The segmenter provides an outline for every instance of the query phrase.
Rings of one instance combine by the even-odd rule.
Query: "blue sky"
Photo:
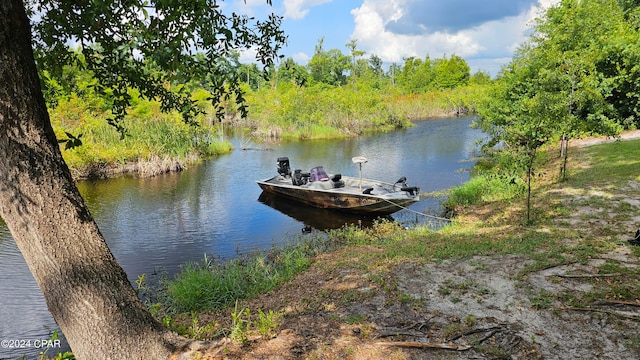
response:
[[[235,11],[262,18],[267,11],[284,17],[283,29],[288,36],[288,43],[281,53],[287,57],[292,57],[298,64],[305,65],[312,56],[319,39],[323,39],[324,50],[337,49],[346,54],[350,51],[344,46],[353,39],[357,40],[358,49],[366,52],[364,59],[374,54],[381,58],[386,65],[393,63],[403,63],[403,59],[412,56],[422,58],[428,55],[432,58],[455,55],[461,56],[469,63],[472,73],[481,70],[496,75],[501,66],[509,62],[515,49],[524,41],[533,21],[543,10],[559,2],[559,0],[273,0],[273,7],[266,6],[266,0],[232,0],[230,7]]]

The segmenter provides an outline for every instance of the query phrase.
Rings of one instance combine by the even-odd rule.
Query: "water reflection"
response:
[[[324,230],[337,229],[347,225],[357,225],[363,227],[371,227],[377,219],[384,219],[391,220],[391,216],[381,217],[373,217],[349,214],[312,207],[282,198],[270,193],[262,192],[258,200],[262,203],[306,225],[301,229],[304,234],[311,228],[318,230]]]

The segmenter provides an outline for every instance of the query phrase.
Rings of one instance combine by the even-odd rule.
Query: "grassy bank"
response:
[[[189,267],[168,285],[168,303],[184,314],[171,313],[167,324],[187,335],[202,338],[220,338],[240,329],[246,334],[242,343],[251,345],[251,351],[266,351],[274,343],[259,335],[250,342],[251,334],[258,334],[259,317],[255,311],[278,313],[279,320],[272,320],[285,343],[291,331],[312,331],[320,333],[305,356],[321,358],[339,357],[350,353],[365,356],[375,346],[375,356],[390,356],[401,359],[425,355],[376,347],[385,327],[401,320],[394,329],[399,329],[417,318],[438,318],[430,327],[432,338],[450,343],[461,334],[507,326],[486,315],[492,308],[480,311],[471,309],[474,303],[509,307],[509,300],[527,308],[528,316],[515,322],[526,322],[531,317],[544,318],[546,337],[535,331],[515,344],[487,343],[481,338],[470,346],[484,356],[508,357],[516,353],[535,358],[554,351],[553,346],[573,346],[560,339],[571,339],[571,334],[554,334],[550,327],[558,322],[568,329],[574,326],[618,344],[615,351],[620,354],[640,354],[640,337],[633,332],[625,332],[635,319],[613,309],[593,308],[594,304],[637,305],[640,300],[640,270],[640,248],[626,243],[638,227],[640,214],[637,192],[640,182],[640,141],[628,141],[571,150],[569,179],[563,183],[556,182],[560,161],[552,148],[534,187],[534,221],[525,226],[522,192],[505,176],[507,185],[500,184],[499,177],[481,177],[466,185],[474,195],[459,195],[466,205],[458,207],[458,218],[452,225],[436,232],[423,228],[402,229],[398,224],[382,222],[369,229],[350,227],[326,233],[327,243],[317,242],[293,262],[303,266],[283,266],[289,270],[278,283],[264,280],[276,272],[280,260],[263,256],[245,264],[243,271],[232,265],[235,279],[255,279],[255,282],[221,286],[188,286],[191,277],[225,277],[226,271],[211,271],[209,266]],[[505,280],[516,284],[504,295],[491,283],[484,284],[487,278],[497,276],[489,264],[508,267]],[[579,322],[557,315],[568,311],[580,314],[580,320],[593,314],[619,324],[613,328]],[[532,280],[549,271],[583,285],[562,284],[556,288],[553,281],[541,288]],[[192,306],[189,300],[201,296],[205,287],[212,297],[224,295],[225,301],[210,301],[216,305]],[[223,343],[223,347],[239,357],[251,357],[249,350]],[[564,275],[560,270],[582,268],[586,271]],[[453,307],[433,313],[436,304]],[[520,312],[502,311],[500,316],[517,316]],[[508,300],[503,305],[493,301],[503,296]],[[240,295],[227,289],[249,289]],[[321,344],[343,344],[330,350]],[[353,332],[328,331],[345,327]],[[470,275],[486,273],[485,277],[475,278]],[[207,333],[194,331],[207,326]],[[403,333],[415,334],[416,327]],[[452,314],[466,311],[466,316]],[[331,324],[321,329],[317,324]],[[571,349],[581,355],[581,348]],[[201,298],[197,304],[208,304]],[[444,268],[444,273],[434,278]]]
[[[412,95],[402,95],[393,87],[379,89],[368,86],[350,85],[339,87],[332,87],[325,85],[317,85],[313,87],[300,87],[289,83],[285,83],[255,91],[248,90],[249,119],[243,120],[237,119],[236,126],[250,129],[252,135],[259,140],[277,141],[281,139],[296,139],[303,140],[352,137],[373,132],[382,132],[411,126],[412,120],[462,115],[474,112],[475,104],[485,95],[486,86],[475,85]]]
[[[56,107],[50,110],[51,118],[58,139],[67,139],[70,135],[81,140],[83,145],[70,149],[66,149],[66,143],[61,144],[63,156],[77,178],[110,176],[114,174],[131,172],[143,176],[152,176],[164,172],[181,170],[189,164],[213,155],[230,152],[232,148],[229,142],[220,140],[217,127],[210,125],[211,121],[205,116],[200,119],[201,127],[195,127],[185,124],[176,112],[163,113],[158,102],[142,100],[137,97],[123,125],[127,132],[124,137],[113,127],[106,120],[110,115],[98,98],[93,102],[74,96],[64,99],[60,99]]]
[[[385,131],[410,126],[410,123],[405,115],[392,109],[385,101],[385,96],[381,92],[371,88],[354,86],[332,87],[322,84],[311,87],[299,87],[287,82],[276,86],[255,91],[249,90],[247,98],[250,116],[239,124],[250,129],[255,138],[267,140],[294,139],[303,140],[352,137],[374,131]]]

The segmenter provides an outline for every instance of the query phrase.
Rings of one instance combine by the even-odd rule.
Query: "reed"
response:
[[[278,84],[277,87],[262,89],[256,92],[250,91],[247,97],[250,115],[242,124],[252,129],[254,137],[273,140],[284,139],[319,139],[353,137],[369,131],[386,130],[410,126],[410,122],[401,114],[395,112],[386,102],[383,94],[373,88],[353,86],[333,87],[325,85],[318,85],[310,87],[300,87],[289,84]]]
[[[221,261],[214,261],[206,257],[200,262],[187,264],[173,279],[168,282],[166,291],[168,295],[168,312],[175,313],[220,309],[231,306],[239,299],[246,299],[271,290],[307,268],[312,263],[312,257],[325,250],[322,238],[313,238],[264,253],[249,254],[243,257],[225,262]]]
[[[163,113],[160,109],[160,104],[154,101],[137,100],[124,121],[125,135],[121,134],[105,120],[110,115],[99,107],[71,95],[70,99],[61,99],[56,108],[51,110],[52,123],[58,138],[67,138],[66,131],[81,138],[83,145],[72,149],[61,147],[65,160],[77,177],[108,176],[117,172],[135,172],[142,176],[151,176],[170,171],[179,171],[188,164],[204,157],[230,152],[233,148],[229,142],[220,140],[217,127],[203,124],[197,128],[184,123],[177,112]],[[206,117],[200,120],[206,122]]]
[[[404,114],[409,120],[417,120],[431,118],[435,118],[450,117],[471,114],[475,113],[476,105],[486,97],[486,86],[478,85],[469,85],[452,89],[436,90],[425,93],[408,95],[404,94],[397,94],[388,96],[387,102],[394,112],[400,114]]]

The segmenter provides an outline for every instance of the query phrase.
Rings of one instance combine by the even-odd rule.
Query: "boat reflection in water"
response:
[[[310,231],[311,229],[322,230],[339,229],[345,225],[357,225],[363,227],[371,227],[376,220],[383,219],[392,220],[391,216],[381,216],[375,217],[338,212],[320,208],[313,207],[285,198],[280,197],[268,192],[263,191],[258,200],[262,203],[298,221],[302,222],[306,227],[301,230],[304,232]]]

